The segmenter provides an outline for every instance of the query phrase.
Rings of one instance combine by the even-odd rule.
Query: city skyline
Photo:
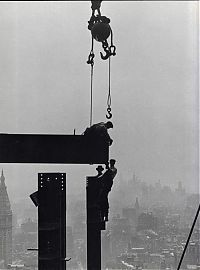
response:
[[[199,198],[197,194],[188,194],[181,185],[181,182],[175,191],[171,191],[164,186],[158,181],[153,187],[142,181],[135,176],[126,183],[126,185],[114,186],[110,196],[111,205],[107,230],[102,232],[102,243],[103,247],[102,260],[103,266],[107,265],[107,269],[114,269],[113,267],[117,265],[142,265],[148,268],[152,265],[152,269],[160,269],[161,264],[175,269],[182,251],[184,245],[199,202]],[[37,245],[37,219],[34,212],[23,203],[13,208],[14,219],[13,228],[14,232],[13,237],[13,265],[21,265],[22,269],[35,270],[37,263],[37,255],[33,252],[27,251],[27,248],[35,248]],[[80,264],[84,270],[86,255],[86,216],[84,202],[80,201],[80,198],[74,197],[67,211],[70,216],[70,221],[67,217],[67,255],[73,258],[68,264],[66,269],[79,269]],[[195,265],[199,263],[198,242],[198,222],[185,255],[184,266],[195,261]],[[120,200],[119,194],[127,194],[126,202]],[[24,263],[27,265],[35,265],[33,268],[29,267],[23,267]],[[127,192],[132,189],[132,194]],[[35,206],[32,207],[36,210]]]

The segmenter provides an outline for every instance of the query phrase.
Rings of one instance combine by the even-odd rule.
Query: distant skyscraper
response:
[[[139,197],[136,197],[135,206],[136,211],[139,211],[140,209],[138,198]]]
[[[4,267],[7,268],[7,265],[12,263],[12,214],[11,207],[5,183],[5,178],[2,170],[1,176],[0,179],[0,261],[4,261]]]

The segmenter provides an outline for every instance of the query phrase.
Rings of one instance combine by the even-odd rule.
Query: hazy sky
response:
[[[112,58],[112,108],[114,129],[109,133],[114,140],[111,150],[111,157],[117,159],[117,166],[120,174],[130,178],[134,171],[139,177],[148,183],[152,183],[160,179],[162,184],[171,184],[176,187],[178,181],[183,181],[184,185],[191,191],[198,190],[198,44],[197,21],[198,1],[102,1],[101,14],[110,17],[114,36],[114,43],[117,48],[117,55]],[[72,134],[74,127],[78,135],[82,133],[89,124],[90,96],[90,66],[86,64],[91,44],[91,39],[87,24],[91,14],[90,1],[34,2],[0,2],[0,124],[0,133],[31,133]],[[9,192],[17,197],[37,188],[37,172],[60,171],[68,173],[68,191],[75,187],[79,190],[84,189],[86,175],[95,173],[94,166],[85,165],[81,166],[0,164],[4,171]],[[107,95],[108,91],[108,63],[100,59],[101,43],[95,43],[94,98],[93,122],[105,121]]]

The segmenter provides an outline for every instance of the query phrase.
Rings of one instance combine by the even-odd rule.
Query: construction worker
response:
[[[117,168],[116,170],[115,163],[116,161],[113,159],[111,159],[109,163],[110,163],[109,169],[108,167],[106,171],[100,178],[99,178],[101,182],[101,187],[98,199],[97,200],[101,210],[103,220],[108,222],[109,203],[108,200],[108,195],[111,190],[113,184],[113,180],[117,173]]]
[[[99,180],[103,173],[102,173],[104,169],[100,164],[97,168],[96,166],[97,175],[94,176],[89,178],[88,180],[88,177],[86,182],[87,192],[87,206],[88,208],[99,207],[96,203],[96,197],[97,197],[99,193],[99,189],[101,188],[101,182]]]
[[[98,177],[102,176],[104,168],[100,165],[96,168],[96,169],[98,173],[96,177],[98,178]]]
[[[99,137],[105,139],[108,143],[109,146],[111,146],[113,141],[110,137],[108,133],[108,129],[113,128],[113,125],[111,121],[105,122],[107,123],[102,122],[95,124],[85,130],[84,135],[88,137],[92,140],[96,137]]]
[[[115,166],[116,160],[114,159],[110,159],[110,167],[112,180],[113,180],[117,173],[117,168]]]

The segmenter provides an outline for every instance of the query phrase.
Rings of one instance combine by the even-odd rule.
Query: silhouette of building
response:
[[[125,250],[127,247],[131,237],[131,226],[129,222],[128,218],[124,217],[120,217],[119,213],[118,215],[113,217],[111,221],[110,228],[111,234],[110,238],[111,244],[111,256],[115,258],[125,251]]]
[[[182,182],[180,181],[179,180],[177,188],[175,190],[176,195],[179,197],[180,197],[180,199],[186,195],[186,192],[182,185]]]
[[[128,219],[130,225],[133,233],[134,231],[135,233],[136,229],[138,223],[138,219],[140,212],[140,207],[138,199],[138,197],[136,197],[135,203],[134,207],[127,207],[122,209],[122,215],[123,217]]]
[[[135,206],[136,212],[138,213],[140,209],[138,198],[139,197],[136,197]]]
[[[151,230],[156,231],[158,228],[158,218],[153,215],[152,212],[148,212],[150,213],[141,213],[138,218],[138,224],[137,229],[138,231],[143,230]]]
[[[12,214],[11,207],[7,191],[7,188],[5,184],[5,178],[2,170],[1,176],[0,179],[0,261],[3,261],[4,267],[5,268],[7,268],[7,265],[12,263]]]

